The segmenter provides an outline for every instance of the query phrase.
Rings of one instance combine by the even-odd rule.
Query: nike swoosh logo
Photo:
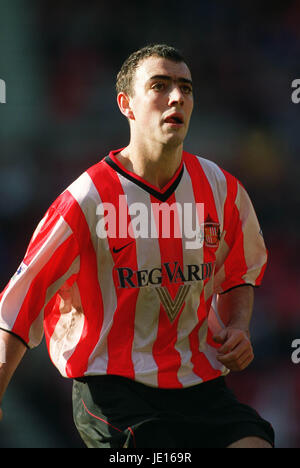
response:
[[[133,241],[129,242],[128,244],[126,244],[120,248],[118,249],[117,250],[114,246],[113,248],[113,252],[115,253],[119,253],[119,252],[133,243]]]

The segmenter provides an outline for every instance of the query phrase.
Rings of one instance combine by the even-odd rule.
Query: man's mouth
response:
[[[179,126],[183,126],[184,122],[183,116],[182,115],[178,113],[173,113],[175,114],[171,114],[164,119],[164,122],[172,125]]]

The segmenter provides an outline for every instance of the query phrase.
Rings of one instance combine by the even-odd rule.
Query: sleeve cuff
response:
[[[254,288],[258,288],[260,286],[258,285],[254,285],[250,283],[241,283],[243,284],[236,285],[229,288],[224,291],[218,294],[222,295],[234,289],[245,286],[250,286]]]
[[[14,336],[22,342],[27,349],[30,349],[29,345],[18,335],[10,330],[8,330],[4,328],[0,327],[0,330],[2,330]]]

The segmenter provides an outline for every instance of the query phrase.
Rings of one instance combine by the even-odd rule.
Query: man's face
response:
[[[193,108],[193,96],[191,76],[189,69],[184,62],[174,62],[170,60],[153,56],[142,61],[138,66],[136,70],[133,82],[133,95],[130,99],[130,105],[133,115],[133,119],[131,119],[131,129],[135,137],[145,139],[165,145],[175,147],[181,145],[187,133],[190,119]]]

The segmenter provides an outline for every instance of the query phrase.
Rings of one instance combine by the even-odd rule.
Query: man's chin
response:
[[[184,141],[184,138],[180,135],[172,134],[174,135],[168,135],[165,139],[165,145],[169,147],[173,147],[176,148],[182,145]]]

